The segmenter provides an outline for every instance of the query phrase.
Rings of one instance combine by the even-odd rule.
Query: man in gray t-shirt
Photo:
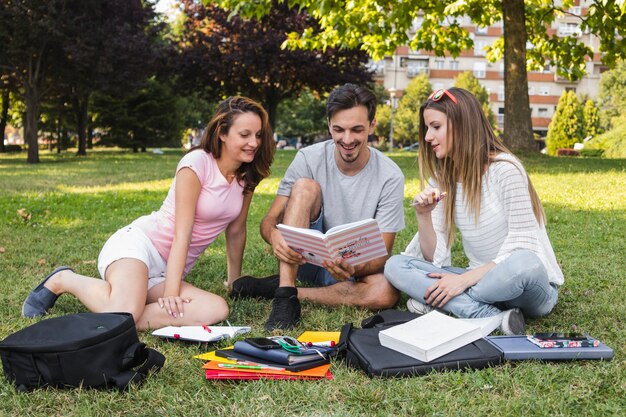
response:
[[[388,308],[395,305],[399,294],[387,281],[382,273],[385,262],[391,254],[396,233],[404,227],[403,205],[404,191],[404,177],[398,166],[386,156],[367,145],[368,135],[374,133],[376,98],[368,89],[351,84],[347,84],[331,92],[327,105],[327,120],[332,139],[300,150],[288,168],[278,190],[276,198],[261,224],[261,235],[271,246],[280,263],[280,275],[261,279],[243,277],[233,283],[232,296],[273,298],[272,312],[265,326],[268,330],[293,327],[300,319],[300,298],[328,305],[357,305],[375,309]],[[389,255],[355,266],[338,259],[333,262],[327,262],[324,268],[305,263],[303,256],[288,247],[276,225],[280,223],[298,227],[309,227],[324,231],[336,226],[369,218],[377,219]],[[315,286],[295,288],[296,278]]]

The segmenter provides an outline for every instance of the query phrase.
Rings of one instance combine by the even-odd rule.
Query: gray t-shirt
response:
[[[404,176],[399,167],[389,158],[374,148],[370,148],[370,158],[364,168],[354,176],[347,176],[340,171],[335,160],[335,144],[331,139],[299,150],[288,168],[276,194],[289,197],[293,183],[300,178],[310,178],[319,183],[322,192],[324,219],[324,231],[336,226],[369,218],[377,219],[382,233],[396,233],[404,228],[404,211],[403,207],[404,189]]]

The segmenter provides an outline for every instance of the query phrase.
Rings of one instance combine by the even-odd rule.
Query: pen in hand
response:
[[[437,203],[442,200],[444,199],[444,198],[447,194],[447,192],[442,192],[439,196],[435,201],[435,203]],[[422,206],[426,204],[421,204],[414,201],[411,204],[411,206],[417,207],[415,206]]]

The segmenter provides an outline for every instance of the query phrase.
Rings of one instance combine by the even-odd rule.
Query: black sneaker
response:
[[[294,287],[281,287],[276,290],[272,305],[272,310],[268,319],[265,325],[265,329],[269,331],[276,329],[292,329],[300,321],[301,315],[301,308],[300,303],[297,297],[297,289]]]
[[[280,283],[279,275],[274,275],[263,278],[258,278],[251,276],[243,276],[232,283],[232,290],[229,295],[232,298],[252,298],[273,299],[276,291],[279,287],[279,281]]]

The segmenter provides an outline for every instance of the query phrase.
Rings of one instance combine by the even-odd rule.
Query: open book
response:
[[[198,342],[211,342],[233,337],[236,335],[249,332],[251,328],[246,326],[169,326],[153,331],[152,336]]]
[[[308,262],[319,266],[323,266],[324,261],[333,261],[337,258],[341,258],[353,266],[384,256],[388,253],[379,228],[378,223],[375,219],[367,219],[334,227],[328,230],[325,234],[319,231],[311,229],[299,228],[278,223],[277,227],[281,232],[284,239],[291,248],[302,255]]]
[[[470,323],[466,321],[448,316],[437,311],[432,311],[418,318],[382,331],[378,334],[381,345],[425,362],[429,362],[457,349],[482,338],[481,326]]]

